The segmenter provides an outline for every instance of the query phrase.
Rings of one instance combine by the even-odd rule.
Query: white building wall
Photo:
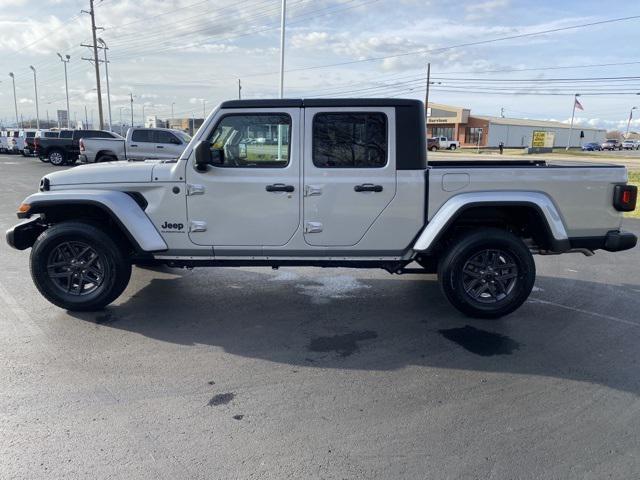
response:
[[[546,131],[555,133],[555,147],[565,147],[569,138],[569,128],[557,127],[538,127],[515,125],[495,124],[490,122],[489,129],[489,136],[487,146],[492,147],[498,147],[501,141],[507,147],[527,147],[531,145],[533,131]],[[589,142],[595,142],[602,143],[606,138],[606,130],[587,129],[579,127],[574,127],[571,137],[571,146],[578,147]],[[584,132],[584,138],[580,138],[580,131]]]

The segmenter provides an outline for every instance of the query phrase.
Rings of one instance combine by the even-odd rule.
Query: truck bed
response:
[[[490,160],[484,161],[470,160],[450,161],[430,161],[427,168],[428,182],[428,206],[427,219],[431,220],[440,207],[448,200],[458,194],[488,191],[496,192],[520,191],[541,192],[552,200],[560,214],[570,237],[587,237],[605,235],[608,231],[621,229],[621,215],[613,208],[614,185],[627,182],[627,172],[624,166],[574,161],[509,160],[501,161]],[[594,226],[594,218],[599,220]]]

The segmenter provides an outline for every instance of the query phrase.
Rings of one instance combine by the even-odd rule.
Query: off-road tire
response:
[[[34,243],[30,258],[30,269],[32,278],[40,293],[53,304],[71,311],[87,311],[100,310],[117,298],[127,287],[131,273],[131,264],[124,252],[103,230],[89,223],[69,221],[55,225],[44,231]],[[90,280],[89,274],[100,281],[81,283],[85,278],[85,272],[89,272],[86,278]],[[86,257],[78,255],[84,250],[84,246],[89,247],[91,255]],[[74,253],[78,260],[69,259]],[[82,290],[85,286],[93,289]],[[97,275],[94,271],[102,272]],[[64,255],[65,251],[70,254]]]
[[[498,318],[513,312],[525,302],[530,294],[534,285],[536,273],[535,262],[530,251],[520,238],[504,230],[493,228],[486,228],[469,232],[458,237],[453,241],[439,263],[438,272],[441,289],[448,300],[460,311],[469,316],[479,318]],[[483,258],[489,258],[486,263]]]

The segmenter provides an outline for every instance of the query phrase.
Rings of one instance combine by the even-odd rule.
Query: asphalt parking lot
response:
[[[135,270],[129,288],[115,304],[103,312],[76,314],[53,307],[38,294],[28,275],[28,252],[18,252],[0,242],[0,477],[4,479],[46,478],[139,479],[415,479],[419,478],[484,479],[629,479],[640,472],[640,248],[614,255],[600,252],[590,259],[578,254],[537,258],[538,279],[531,298],[519,311],[499,321],[471,320],[449,307],[432,276],[393,276],[377,271],[288,268],[275,271],[268,269]],[[40,177],[55,168],[36,159],[0,155],[0,225],[3,231],[16,221],[14,211],[22,199],[37,189]],[[640,221],[628,220],[624,227],[640,235]]]

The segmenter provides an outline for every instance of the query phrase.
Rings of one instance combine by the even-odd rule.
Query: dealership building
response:
[[[459,141],[462,146],[498,147],[501,142],[507,147],[531,147],[534,130],[554,133],[554,147],[565,147],[569,139],[570,125],[562,122],[510,118],[472,115],[471,109],[429,102],[427,112],[427,134],[429,138],[433,137],[442,136]],[[578,147],[589,142],[603,142],[606,138],[606,130],[574,124],[573,130],[571,134],[571,146]]]

